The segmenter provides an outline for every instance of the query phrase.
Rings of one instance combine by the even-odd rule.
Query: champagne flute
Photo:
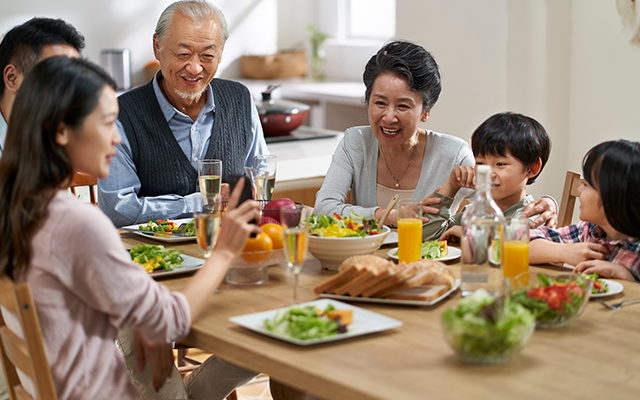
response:
[[[303,206],[298,206],[294,209],[281,209],[281,223],[283,227],[284,241],[284,249],[287,265],[292,271],[294,275],[294,289],[293,294],[294,304],[298,304],[298,277],[301,270],[306,259],[309,239],[309,221],[311,213],[311,209]]]
[[[205,159],[205,160],[198,160],[198,170],[200,191],[204,199],[204,203],[207,205],[213,204],[218,199],[220,195],[222,180],[222,160]]]
[[[253,159],[253,168],[268,173],[266,180],[260,179],[261,180],[256,179],[256,183],[258,200],[262,200],[271,201],[274,192],[277,168],[277,157],[274,155],[256,155]],[[262,186],[260,185],[266,185],[266,187]]]
[[[221,220],[221,204],[219,200],[204,206],[203,211],[194,213],[194,223],[196,234],[197,243],[202,251],[205,258],[209,258],[217,241]]]

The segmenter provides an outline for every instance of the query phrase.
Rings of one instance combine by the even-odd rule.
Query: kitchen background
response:
[[[630,45],[614,0],[255,0],[212,0],[227,16],[231,35],[226,45],[218,77],[240,78],[239,57],[244,54],[267,54],[308,43],[307,23],[312,23],[331,37],[325,43],[327,80],[360,81],[365,61],[389,38],[399,38],[418,42],[431,51],[441,67],[444,91],[424,127],[468,139],[472,131],[487,117],[497,112],[509,110],[533,116],[546,127],[553,141],[551,159],[540,179],[529,191],[536,196],[551,194],[559,200],[566,170],[580,171],[581,159],[588,149],[601,141],[622,138],[640,141],[640,48]],[[144,83],[143,67],[153,59],[151,43],[157,17],[172,0],[24,0],[14,2],[4,1],[0,7],[0,32],[37,15],[62,18],[74,25],[86,38],[85,56],[99,64],[102,49],[130,48],[134,84]],[[617,0],[621,3],[633,3],[629,0]]]

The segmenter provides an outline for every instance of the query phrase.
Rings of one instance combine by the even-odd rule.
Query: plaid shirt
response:
[[[575,243],[579,242],[596,243],[606,246],[611,253],[605,257],[607,261],[622,265],[629,269],[637,282],[640,282],[640,239],[608,240],[603,229],[594,224],[586,222],[579,223],[553,230],[545,227],[530,231],[530,240],[539,239],[544,239],[559,243]]]

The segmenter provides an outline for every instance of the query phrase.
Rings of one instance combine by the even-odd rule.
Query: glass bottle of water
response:
[[[492,184],[490,167],[486,165],[478,165],[476,169],[476,192],[475,197],[463,214],[461,224],[462,228],[461,247],[462,253],[461,260],[461,288],[463,297],[482,287],[492,294],[498,295],[502,293],[503,276],[502,263],[502,252],[501,239],[504,222],[504,215],[493,199],[491,193]]]

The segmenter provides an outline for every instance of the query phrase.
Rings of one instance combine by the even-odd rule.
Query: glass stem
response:
[[[294,304],[299,304],[298,301],[298,275],[296,272],[294,275],[294,290],[293,294],[294,300]]]

